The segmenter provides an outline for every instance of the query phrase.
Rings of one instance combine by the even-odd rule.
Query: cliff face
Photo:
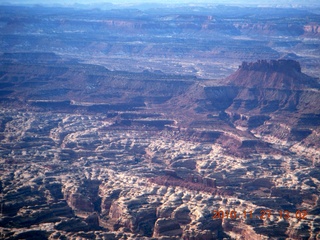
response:
[[[241,66],[239,66],[239,69],[243,70],[258,71],[265,71],[282,72],[286,72],[289,74],[291,73],[287,71],[292,71],[301,72],[301,68],[299,63],[297,61],[291,60],[270,60],[269,62],[266,60],[259,60],[256,62],[250,62],[252,63],[243,62]]]
[[[229,77],[227,79],[228,83],[231,85],[247,88],[274,88],[279,89],[294,90],[310,88],[319,88],[319,83],[313,78],[301,73],[301,69],[300,65],[297,61],[291,60],[274,60],[268,61],[264,60],[260,60],[252,63],[243,62],[237,71]]]
[[[320,33],[320,28],[319,24],[315,23],[309,23],[311,24],[304,25],[304,27],[303,28],[306,35],[318,35],[319,37]]]
[[[205,97],[201,96],[198,106],[201,106],[208,111],[224,111],[231,115],[248,116],[243,118],[249,118],[255,115],[272,114],[278,114],[278,118],[284,117],[290,113],[292,117],[301,118],[301,114],[320,113],[320,107],[318,103],[320,86],[317,80],[301,72],[301,68],[298,62],[291,60],[280,60],[276,61],[272,61],[259,61],[252,63],[243,62],[237,71],[226,79],[221,86],[212,86],[208,85],[203,87]]]
[[[271,61],[258,61],[254,63],[249,63],[243,62],[236,72],[226,79],[229,85],[235,87],[237,94],[234,98],[232,104],[228,107],[227,111],[235,113],[258,114],[269,114],[275,113],[281,121],[281,114],[284,115],[289,112],[295,117],[300,118],[302,113],[320,113],[320,107],[317,100],[320,95],[320,85],[317,80],[302,73],[300,65],[298,62],[291,60],[273,60]]]
[[[228,148],[230,152],[239,152],[239,149],[252,149],[252,142],[256,146],[268,146],[260,142],[260,140],[273,143],[275,139],[287,142],[301,142],[306,145],[310,145],[309,137],[312,137],[313,146],[319,149],[320,142],[313,137],[319,132],[320,112],[320,85],[316,79],[302,73],[300,64],[296,61],[292,60],[258,60],[260,61],[250,63],[244,62],[240,65],[237,71],[221,82],[220,86],[207,84],[202,86],[202,91],[198,87],[196,91],[199,97],[193,97],[191,105],[196,103],[194,110],[199,114],[208,114],[208,119],[196,124],[199,127],[206,127],[210,126],[223,133],[217,141],[221,141]],[[235,127],[249,131],[236,133],[231,135],[224,133],[230,131],[229,127],[224,123],[228,122]],[[248,135],[249,132],[260,138],[258,142],[253,136]],[[193,87],[189,92],[183,96],[192,96]],[[272,141],[270,137],[275,137]]]

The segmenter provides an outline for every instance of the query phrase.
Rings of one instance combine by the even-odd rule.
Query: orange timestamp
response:
[[[212,213],[212,218],[215,219],[250,219],[254,218],[262,220],[270,219],[271,216],[274,215],[279,217],[279,219],[288,219],[292,217],[297,219],[300,220],[306,219],[306,218],[308,214],[306,210],[298,210],[294,213],[290,213],[289,211],[285,210],[280,210],[276,212],[272,212],[272,210],[263,209],[259,211],[261,212],[259,213],[253,213],[253,211],[247,211],[245,210],[241,212],[238,212],[234,210],[228,211],[230,210],[224,210],[226,211],[220,210],[213,210]]]

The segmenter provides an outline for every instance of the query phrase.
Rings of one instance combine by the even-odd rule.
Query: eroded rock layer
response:
[[[259,239],[314,239],[319,238],[320,221],[319,118],[320,95],[317,81],[300,72],[299,63],[291,61],[244,63],[235,74],[217,84],[213,82],[192,77],[145,72],[135,73],[110,71],[102,67],[65,61],[53,54],[44,53],[43,57],[27,57],[23,54],[21,61],[9,61],[7,55],[1,69],[1,94],[0,131],[1,147],[0,218],[1,239],[28,239],[36,235],[43,239],[81,238],[88,239]],[[213,212],[223,210],[223,217]]]

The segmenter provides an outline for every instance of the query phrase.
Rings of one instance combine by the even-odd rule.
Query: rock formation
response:
[[[169,239],[201,240],[220,239],[319,239],[320,219],[320,101],[319,80],[311,76],[319,76],[318,15],[301,9],[264,8],[190,7],[175,9],[134,10],[130,9],[88,10],[60,8],[1,6],[0,105],[0,239]],[[278,59],[252,61],[256,59]]]
[[[318,211],[319,151],[319,107],[317,103],[319,92],[315,80],[301,73],[298,62],[281,60],[268,62],[245,63],[222,84],[213,86],[211,81],[200,84],[193,78],[186,78],[183,82],[173,77],[170,83],[151,73],[130,75],[131,83],[126,78],[128,73],[112,72],[92,66],[86,66],[88,73],[83,75],[76,86],[73,78],[63,80],[66,91],[55,91],[40,87],[30,92],[24,90],[29,87],[30,77],[5,87],[10,92],[1,113],[2,156],[1,161],[1,237],[7,239],[27,238],[33,234],[54,239],[70,237],[117,239],[123,238],[156,239],[220,239],[230,236],[240,236],[260,238],[268,236],[278,236],[296,238],[301,235],[315,239],[319,226]],[[103,95],[92,95],[99,103],[78,100],[86,97],[77,87],[88,84],[86,80],[93,70],[102,77],[96,77],[101,93],[105,88],[130,92],[140,87],[142,101],[131,94],[111,97],[105,102]],[[70,68],[64,63],[63,70],[59,70],[59,59],[53,69],[46,68],[41,65],[31,65],[38,73],[45,70],[50,77],[55,78],[75,74],[78,70]],[[239,219],[213,219],[213,210],[237,211]],[[28,69],[11,62],[3,75],[9,80],[15,76],[13,68],[17,67],[28,77]],[[297,224],[296,211],[308,210],[307,217]],[[272,217],[259,220],[261,210],[270,210]],[[290,219],[279,219],[279,210],[290,211]],[[252,211],[254,218],[240,219],[244,211]],[[124,82],[125,89],[118,86],[119,82],[107,79],[111,76]],[[49,80],[41,86],[56,86],[56,82]],[[154,83],[149,85],[150,78],[154,78]],[[257,76],[261,76],[261,81],[256,81]],[[282,87],[287,80],[292,82]],[[24,106],[28,108],[28,112],[23,111]],[[288,68],[293,71],[287,74]]]

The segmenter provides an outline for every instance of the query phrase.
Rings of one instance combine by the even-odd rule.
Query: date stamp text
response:
[[[248,211],[245,210],[241,212],[238,212],[234,210],[213,210],[212,213],[212,218],[215,219],[232,219],[236,220],[237,219],[252,219],[254,218],[262,220],[270,219],[272,215],[273,216],[277,217],[280,219],[284,219],[295,218],[299,220],[301,220],[306,219],[306,218],[308,214],[306,210],[298,210],[294,213],[290,212],[286,210],[273,211],[271,210],[263,209],[257,213],[253,213],[253,211],[252,210]]]

